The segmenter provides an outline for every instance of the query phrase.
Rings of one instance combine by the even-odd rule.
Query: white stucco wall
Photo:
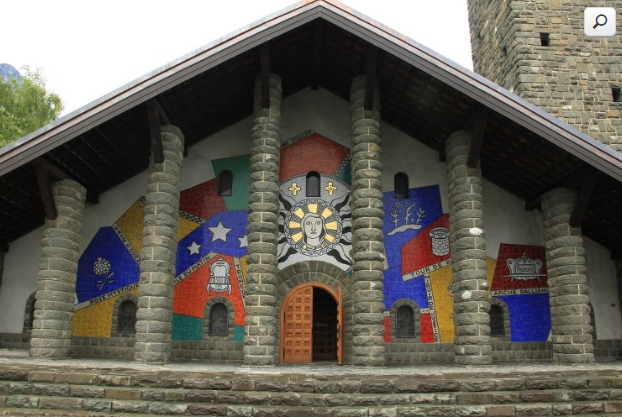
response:
[[[350,122],[349,103],[324,90],[307,89],[287,98],[282,105],[282,141],[308,130],[312,130],[345,146],[350,147]],[[2,286],[0,290],[0,333],[21,333],[26,301],[36,289],[42,229],[40,228],[11,243],[10,250],[6,255]],[[384,175],[383,182],[384,190],[392,190],[394,173],[403,172],[409,176],[411,188],[439,184],[444,212],[448,212],[446,169],[446,163],[438,161],[438,153],[383,122],[382,126]],[[488,256],[496,258],[500,243],[544,245],[540,211],[526,211],[522,201],[485,180],[484,184],[485,220]],[[251,117],[221,131],[189,149],[185,159],[182,177],[182,188],[186,189],[215,177],[210,160],[249,154],[251,147],[250,132],[253,125]],[[589,278],[592,289],[592,299],[597,321],[598,339],[622,339],[622,321],[617,299],[617,287],[614,267],[607,250],[587,239]],[[87,205],[84,217],[82,251],[86,247],[100,227],[111,226],[146,190],[147,172],[143,172],[102,195],[98,205]]]
[[[594,311],[596,332],[597,339],[602,340],[622,339],[622,317],[619,302],[615,263],[611,260],[610,252],[597,243],[587,238],[584,238],[584,244],[586,251],[587,280],[590,290],[590,299],[592,307]]]

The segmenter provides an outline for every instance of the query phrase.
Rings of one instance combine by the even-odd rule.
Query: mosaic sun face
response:
[[[308,256],[319,256],[324,254],[334,248],[342,234],[342,223],[337,211],[332,205],[325,201],[314,199],[306,199],[295,204],[288,212],[285,221],[285,235],[290,245],[297,251]]]

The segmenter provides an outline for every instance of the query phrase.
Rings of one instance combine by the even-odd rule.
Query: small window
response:
[[[209,334],[212,335],[220,335],[218,336],[228,335],[228,322],[229,318],[228,309],[226,305],[222,303],[216,303],[210,308],[209,319]]]
[[[613,87],[612,90],[613,102],[621,102],[622,100],[622,89],[619,87]]]
[[[121,303],[119,307],[118,315],[117,330],[120,333],[135,333],[136,315],[137,308],[135,303],[130,300],[126,300]]]
[[[394,175],[394,184],[395,198],[400,198],[405,199],[409,197],[409,179],[407,174],[400,172]]]
[[[540,38],[541,46],[550,46],[550,38],[549,33],[540,33]]]
[[[233,176],[231,171],[227,170],[224,170],[220,172],[218,180],[218,196],[232,196],[232,188]]]
[[[306,179],[306,197],[320,197],[320,173],[313,171],[307,174]]]
[[[502,51],[504,57],[507,57],[508,55],[507,47],[505,46],[503,46]]]
[[[407,305],[402,305],[397,309],[396,314],[396,337],[415,337],[416,335],[415,329],[414,312],[413,308]]]
[[[492,305],[490,309],[490,319],[491,337],[501,337],[505,336],[504,315],[503,308],[498,305]]]

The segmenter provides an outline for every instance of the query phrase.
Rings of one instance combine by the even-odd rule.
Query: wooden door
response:
[[[305,285],[295,289],[286,297],[283,307],[283,314],[281,326],[281,362],[308,363],[312,362],[313,354],[312,330],[313,324],[313,286],[309,285]]]

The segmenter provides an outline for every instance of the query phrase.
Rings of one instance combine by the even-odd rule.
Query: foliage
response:
[[[14,78],[4,82],[0,76],[0,148],[41,127],[56,119],[63,109],[63,103],[58,95],[46,90],[45,82],[39,71],[32,71],[27,67],[23,67],[26,73],[20,82]]]

